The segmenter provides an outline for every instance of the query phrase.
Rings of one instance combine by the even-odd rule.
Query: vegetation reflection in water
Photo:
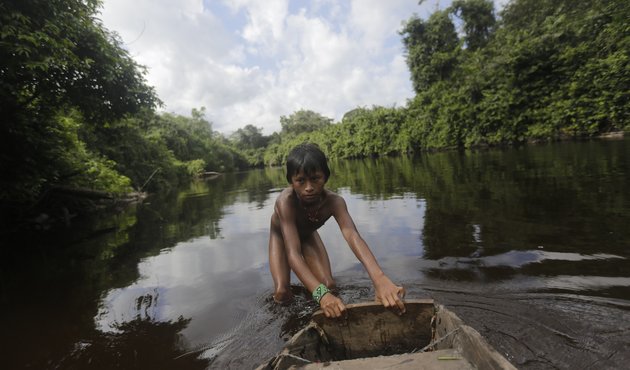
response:
[[[450,304],[474,325],[484,324],[482,332],[512,351],[518,344],[508,344],[494,336],[510,317],[520,315],[520,308],[508,304],[515,297],[545,299],[547,293],[557,298],[543,301],[547,306],[560,305],[559,297],[566,295],[616,300],[630,307],[630,232],[626,226],[630,220],[630,202],[627,191],[630,148],[628,140],[609,142],[565,143],[506,150],[436,153],[414,158],[386,158],[333,162],[329,188],[343,195],[361,233],[392,278],[405,284],[413,296],[433,295]],[[181,193],[153,197],[128,212],[92,226],[102,231],[73,242],[60,257],[51,253],[42,266],[35,261],[23,271],[7,271],[15,274],[28,273],[34,287],[48,279],[65,304],[61,314],[58,301],[25,299],[29,286],[5,286],[4,291],[13,322],[3,326],[17,335],[7,348],[16,348],[16,366],[51,364],[65,368],[109,368],[113,365],[143,367],[172,365],[182,369],[241,364],[248,368],[278,350],[284,340],[316,307],[302,294],[291,307],[277,307],[268,300],[272,287],[267,264],[268,225],[275,197],[286,184],[282,168],[267,169],[226,175],[211,181],[194,183]],[[331,219],[321,230],[345,302],[373,299],[368,279]],[[503,314],[505,321],[466,311],[474,299],[486,300],[474,305],[490,305]],[[29,322],[41,329],[41,340],[18,323]],[[617,326],[624,316],[617,312],[600,326]],[[525,369],[536,354],[511,358]],[[583,304],[592,312],[602,313],[603,308],[591,302]],[[28,314],[35,309],[48,313],[40,320]],[[72,332],[59,336],[60,327],[73,326]],[[563,367],[566,356],[548,360]],[[616,337],[606,343],[617,343],[623,336]],[[587,334],[600,329],[586,327]]]
[[[333,163],[333,175],[328,186],[344,196],[362,234],[383,266],[395,278],[411,285],[434,280],[491,284],[486,289],[513,292],[569,292],[629,299],[630,275],[626,271],[630,236],[624,225],[628,218],[628,201],[626,192],[628,151],[626,142],[603,143],[564,144],[500,151],[456,152],[438,153],[413,159],[407,158],[346,161]],[[266,245],[268,221],[276,194],[286,185],[282,169],[268,169],[226,177],[218,181],[194,184],[189,192],[180,194],[177,228],[187,229],[189,239],[178,243],[176,247],[140,264],[142,278],[130,286],[110,293],[105,299],[100,323],[102,328],[124,320],[125,308],[137,299],[139,292],[164,289],[154,320],[173,320],[179,315],[193,318],[193,324],[181,332],[192,343],[202,344],[214,335],[228,333],[255,307],[248,307],[249,295],[265,296],[270,288],[266,262]],[[345,244],[333,221],[320,231],[329,250],[333,268],[343,283],[360,292],[349,299],[370,299],[367,277]],[[204,216],[212,199],[222,205],[216,218]],[[582,157],[580,151],[592,153]]]

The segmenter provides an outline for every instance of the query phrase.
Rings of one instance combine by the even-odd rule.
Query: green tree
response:
[[[242,128],[240,128],[230,136],[230,145],[234,147],[237,152],[241,153],[249,165],[253,167],[260,167],[264,165],[264,155],[265,149],[272,140],[272,137],[262,135],[262,129],[250,124]],[[275,134],[279,136],[276,132]]]
[[[567,0],[515,0],[508,3],[497,22],[493,16],[492,2],[484,0],[457,0],[449,9],[435,12],[426,21],[414,16],[406,23],[401,32],[413,83],[417,94],[408,106],[408,116],[401,131],[400,142],[404,147],[425,149],[485,145],[521,144],[528,141],[555,140],[565,137],[591,136],[628,127],[630,98],[630,59],[630,29],[626,20],[630,17],[630,3],[620,0],[590,0],[578,2]],[[449,24],[451,15],[462,19],[463,41],[456,41],[457,36]],[[436,45],[449,45],[438,53]],[[444,39],[451,41],[447,43],[436,42]]]
[[[113,122],[101,129],[106,132],[108,140],[100,144],[100,149],[104,156],[114,161],[116,170],[123,175],[131,179],[132,185],[135,189],[145,191],[169,190],[187,177],[184,168],[173,152],[169,149],[162,130],[162,121],[160,116],[156,115],[153,111],[148,110],[138,114]]]
[[[62,183],[84,169],[71,160],[72,152],[82,147],[76,140],[86,142],[86,154],[96,159],[101,155],[92,148],[90,140],[98,136],[98,129],[107,122],[121,118],[126,114],[137,112],[146,107],[151,108],[160,103],[152,88],[145,84],[144,70],[132,59],[116,37],[103,28],[102,24],[95,18],[100,0],[54,0],[50,1],[36,0],[0,2],[0,113],[4,122],[0,129],[0,170],[3,174],[0,199],[27,200],[35,198],[44,186]],[[59,115],[76,110],[81,117],[78,128],[68,126]],[[78,138],[68,131],[77,129]]]
[[[494,29],[496,22],[494,14],[494,6],[492,1],[488,0],[455,0],[451,6],[451,11],[463,20],[463,27],[465,35],[464,40],[466,45],[469,50],[476,50],[483,47],[487,44]]]
[[[426,22],[414,14],[404,25],[400,32],[406,52],[406,58],[410,71],[414,89],[417,93],[427,89],[432,84],[449,78],[456,65],[457,59],[456,53],[459,43],[455,27],[449,16],[449,12],[446,10],[434,12]]]
[[[156,128],[163,139],[167,147],[174,155],[177,160],[187,162],[202,159],[205,164],[204,171],[227,171],[243,167],[245,162],[234,148],[230,147],[229,142],[212,130],[212,124],[205,119],[205,108],[192,110],[191,118],[164,112],[159,118]]]
[[[231,135],[231,139],[235,144],[238,147],[246,149],[258,149],[263,147],[267,145],[269,141],[269,137],[265,137],[262,133],[262,129],[250,124],[249,124],[244,127],[239,129]]]
[[[331,124],[333,120],[329,118],[325,117],[318,113],[308,110],[299,110],[288,116],[281,116],[280,121],[282,129],[281,131],[281,135],[295,136],[301,133],[312,132],[323,128]]]

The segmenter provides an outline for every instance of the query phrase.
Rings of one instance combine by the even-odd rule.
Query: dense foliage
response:
[[[77,187],[119,193],[177,183],[176,179],[207,170],[229,170],[247,164],[241,155],[229,148],[227,142],[212,131],[210,124],[203,117],[203,111],[193,110],[191,118],[156,113],[155,109],[160,103],[152,87],[146,85],[144,68],[134,61],[116,36],[107,30],[96,17],[100,0],[2,0],[0,5],[0,115],[3,121],[0,131],[0,171],[2,175],[0,197],[1,204],[33,202],[55,187]]]
[[[577,2],[569,0],[512,0],[497,18],[491,0],[457,0],[448,8],[434,12],[427,20],[412,16],[400,31],[416,96],[403,108],[361,108],[348,112],[339,123],[297,136],[281,135],[281,143],[269,147],[264,160],[271,165],[281,163],[289,148],[299,142],[306,140],[318,143],[333,158],[348,158],[436,149],[518,144],[535,141],[549,141],[572,137],[589,137],[630,128],[630,24],[630,3],[622,0],[590,0]]]
[[[416,96],[403,107],[359,107],[346,113],[340,123],[307,109],[280,118],[281,130],[267,137],[253,123],[240,128],[227,138],[212,130],[212,124],[204,119],[205,109],[193,110],[190,117],[155,112],[161,102],[145,80],[145,69],[133,60],[116,35],[106,30],[97,17],[100,0],[1,0],[0,5],[0,114],[4,120],[0,130],[0,170],[2,174],[0,200],[5,205],[11,201],[34,202],[49,190],[59,186],[87,188],[111,192],[164,189],[207,171],[228,171],[256,166],[281,164],[291,147],[306,140],[319,144],[331,158],[351,158],[388,155],[438,149],[517,144],[573,137],[589,137],[612,131],[629,129],[630,69],[630,3],[623,0],[511,0],[500,14],[496,14],[491,0],[455,0],[449,8],[435,11],[427,20],[412,15],[400,32]]]
[[[129,181],[116,173],[113,163],[89,146],[84,138],[98,134],[99,127],[105,123],[138,111],[143,107],[154,107],[158,102],[153,90],[144,83],[143,71],[119,45],[119,41],[110,34],[93,18],[98,1],[4,1],[0,3],[0,17],[2,26],[0,36],[0,114],[3,120],[2,131],[2,152],[0,170],[3,174],[1,198],[31,198],[39,193],[46,184],[71,181],[80,185],[95,182],[97,187],[106,183],[116,190],[129,189]]]

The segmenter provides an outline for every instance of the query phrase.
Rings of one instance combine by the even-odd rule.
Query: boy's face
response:
[[[304,173],[302,168],[298,173],[292,176],[291,180],[291,184],[294,190],[302,202],[307,203],[313,203],[319,201],[327,179],[326,178],[324,173],[320,170],[315,171],[308,174]]]

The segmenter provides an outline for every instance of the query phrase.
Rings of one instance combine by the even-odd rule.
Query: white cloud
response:
[[[292,3],[287,0],[258,1],[254,0],[184,0],[175,2],[167,0],[105,0],[101,18],[107,28],[117,32],[136,61],[148,67],[147,79],[166,105],[165,110],[189,116],[192,108],[207,107],[208,118],[216,130],[229,133],[249,123],[263,128],[266,135],[280,128],[279,118],[300,109],[310,109],[336,120],[340,120],[344,113],[359,106],[385,105],[403,105],[413,94],[398,32],[402,22],[415,12],[425,17],[436,5],[432,3],[419,6],[417,0],[368,0],[345,2],[326,0]]]
[[[401,22],[409,18],[415,11],[420,10],[417,5],[410,7],[410,3],[418,3],[407,0],[390,0],[386,1],[376,0],[353,0],[351,3],[351,12],[349,21],[349,25],[357,34],[360,39],[362,44],[367,47],[368,51],[377,53],[381,52],[387,38],[396,35],[401,26]]]
[[[253,44],[257,44],[266,48],[271,52],[276,48],[278,42],[281,41],[284,33],[284,21],[286,17],[288,9],[288,0],[268,0],[264,1],[250,0],[240,0],[234,2],[239,4],[238,8],[244,7],[247,13],[249,22],[242,32],[244,39]]]

